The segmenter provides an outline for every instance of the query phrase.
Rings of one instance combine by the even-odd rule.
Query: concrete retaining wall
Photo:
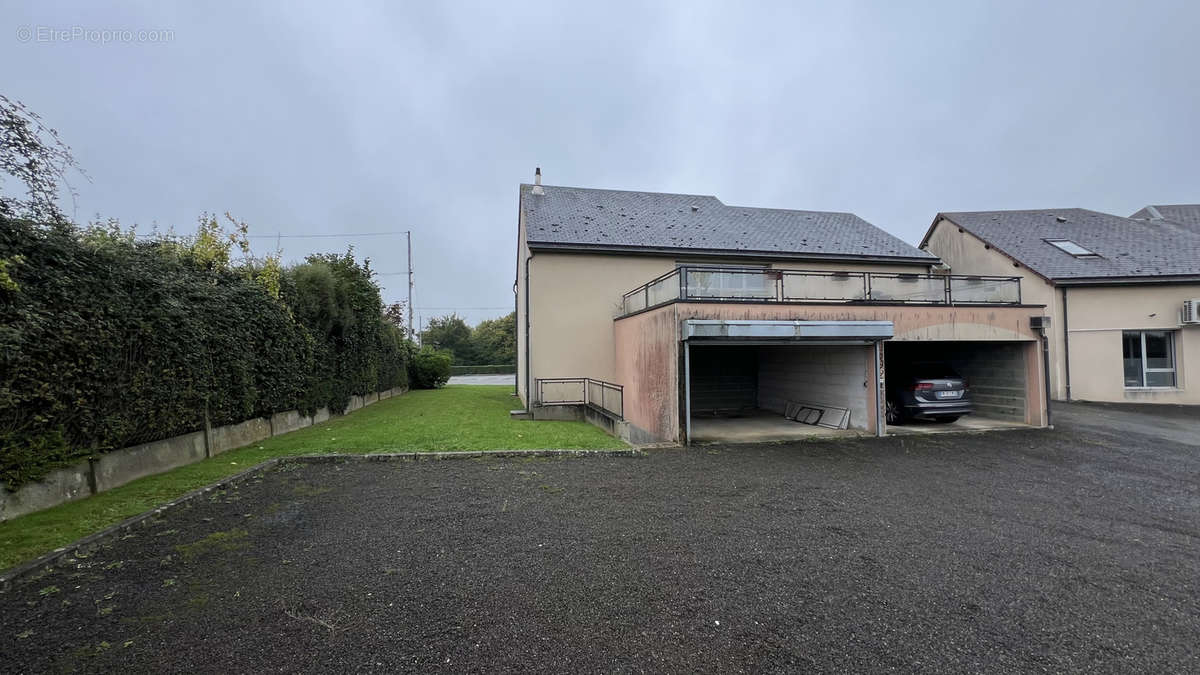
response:
[[[215,455],[271,437],[271,427],[270,420],[266,418],[256,418],[236,424],[212,428],[210,432],[210,455]]]
[[[320,408],[311,417],[294,410],[277,413],[268,418],[257,418],[230,425],[208,429],[105,453],[94,459],[54,471],[41,481],[24,485],[13,493],[0,486],[0,521],[6,520],[105,491],[146,476],[157,474],[269,438],[328,421],[332,417],[328,408]],[[403,394],[407,388],[398,387],[384,392],[352,397],[347,413],[386,398]]]
[[[5,520],[60,504],[84,498],[93,494],[91,483],[91,467],[88,461],[53,471],[40,482],[28,484],[15,492],[10,492],[0,486],[0,521]]]
[[[653,443],[659,440],[649,433],[625,420],[619,420],[593,407],[582,404],[572,405],[534,406],[529,409],[529,419],[543,421],[547,420],[560,421],[586,421],[627,442],[636,445]]]
[[[159,473],[204,459],[209,456],[205,442],[205,432],[200,431],[103,454],[91,463],[96,492],[105,491],[142,477]]]

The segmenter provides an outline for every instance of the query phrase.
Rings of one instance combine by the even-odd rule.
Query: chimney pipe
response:
[[[535,170],[535,185],[541,185],[541,171],[539,166]]]

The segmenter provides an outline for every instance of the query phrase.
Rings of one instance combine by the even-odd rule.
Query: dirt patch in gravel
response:
[[[65,567],[23,579],[0,597],[0,644],[4,669],[31,671],[411,671],[864,670],[1103,670],[1196,671],[1199,665],[1200,450],[1113,431],[1035,431],[654,451],[643,457],[496,459],[281,465],[236,486],[207,495]]]

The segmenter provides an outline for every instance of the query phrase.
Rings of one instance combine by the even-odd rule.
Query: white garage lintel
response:
[[[688,319],[682,322],[682,341],[699,340],[730,340],[739,342],[763,340],[776,341],[846,341],[871,342],[890,339],[894,333],[894,326],[892,321],[834,321],[774,320],[724,320]]]

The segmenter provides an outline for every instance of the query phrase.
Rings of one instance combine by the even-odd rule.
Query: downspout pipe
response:
[[[531,323],[530,316],[531,312],[530,299],[530,277],[529,268],[530,262],[534,256],[531,251],[525,260],[524,276],[525,280],[525,330],[526,400],[526,410],[532,410],[533,394],[531,383],[532,364],[531,359],[531,333],[530,329]]]
[[[1044,404],[1046,423],[1047,428],[1053,428],[1051,417],[1051,407],[1050,402],[1051,396],[1050,373],[1050,366],[1049,331],[1044,326],[1040,332],[1042,347],[1044,390],[1045,399]]]
[[[520,296],[519,291],[519,269],[517,273],[517,278],[514,279],[513,289],[514,297],[514,331],[516,331],[516,321],[519,314],[519,300]],[[519,376],[514,376],[514,391],[513,396],[519,397]],[[517,356],[514,350],[514,358]]]
[[[1062,311],[1063,337],[1064,345],[1063,350],[1064,372],[1065,398],[1069,403],[1072,399],[1071,386],[1069,335],[1068,302],[1068,289],[1064,286],[1061,290],[1063,313]]]

